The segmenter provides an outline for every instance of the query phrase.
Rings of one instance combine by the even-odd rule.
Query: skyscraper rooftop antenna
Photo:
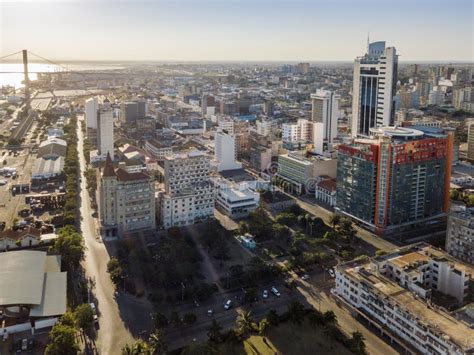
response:
[[[367,40],[367,46],[366,50],[367,48],[367,53],[369,53],[370,36],[370,31],[368,31]]]

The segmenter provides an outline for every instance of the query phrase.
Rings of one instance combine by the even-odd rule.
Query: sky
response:
[[[162,0],[48,0],[0,0],[0,56],[26,49],[52,60],[178,61],[323,61],[338,60],[349,61],[364,54],[369,31],[371,41],[385,40],[388,46],[396,46],[401,61],[435,61],[439,60],[474,61],[474,0]]]

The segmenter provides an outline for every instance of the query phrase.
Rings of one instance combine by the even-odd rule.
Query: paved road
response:
[[[86,257],[84,263],[87,277],[92,278],[96,286],[93,291],[96,298],[99,315],[99,327],[96,345],[100,354],[119,354],[122,347],[127,343],[133,342],[133,337],[122,319],[119,308],[114,298],[114,287],[106,270],[106,265],[109,259],[109,254],[105,246],[98,238],[90,204],[90,199],[86,187],[86,180],[84,173],[86,169],[86,165],[83,153],[83,142],[84,138],[80,122],[83,118],[81,115],[78,122],[78,147],[81,175],[80,210],[82,218],[81,223],[81,230],[86,246]]]

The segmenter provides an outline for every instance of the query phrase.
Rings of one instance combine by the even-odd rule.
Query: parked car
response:
[[[268,296],[268,290],[264,290],[263,293],[262,297],[265,299],[268,298],[269,294]]]
[[[309,275],[307,274],[305,274],[301,276],[301,280],[303,280],[304,281],[309,279]]]
[[[227,300],[224,306],[225,311],[226,310],[229,310],[232,306],[232,302],[231,300]]]
[[[214,311],[212,309],[208,309],[207,314],[209,317],[213,316]]]
[[[21,350],[27,350],[28,348],[28,341],[25,337],[23,340],[22,338],[21,346]]]
[[[335,273],[333,269],[331,268],[329,269],[328,270],[329,275],[333,278],[335,278]]]
[[[280,297],[281,294],[280,293],[277,288],[273,286],[271,289],[271,291],[275,296]]]
[[[9,182],[7,180],[3,179],[1,180],[0,181],[0,186],[3,186],[7,184]]]

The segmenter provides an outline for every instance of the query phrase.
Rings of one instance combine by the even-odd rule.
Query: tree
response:
[[[195,314],[193,313],[186,313],[183,317],[183,322],[188,325],[190,325],[196,322],[197,318]]]
[[[59,322],[54,325],[49,335],[50,342],[47,346],[45,350],[45,355],[54,355],[58,354],[65,355],[74,355],[78,353],[79,347],[76,341],[76,330],[71,326]]]
[[[276,311],[277,310],[271,309],[267,314],[266,318],[269,323],[270,326],[277,326],[279,323],[280,318],[279,317]]]
[[[154,353],[153,349],[150,347],[148,343],[141,339],[139,339],[134,343],[130,345],[131,344],[126,344],[121,350],[122,355],[153,355]]]
[[[352,351],[356,354],[363,355],[367,354],[364,335],[358,331],[352,333],[352,336],[350,340],[350,347]]]
[[[328,311],[326,311],[323,315],[323,321],[325,325],[332,325],[336,324],[337,320],[337,318],[334,312],[330,310]]]
[[[149,346],[153,352],[153,354],[162,354],[166,352],[168,347],[163,331],[161,329],[157,329],[152,333],[151,333],[148,340]]]
[[[221,332],[223,328],[218,323],[215,319],[213,319],[212,324],[208,331],[207,335],[210,342],[216,343],[220,343],[222,340],[222,334]]]
[[[237,329],[240,334],[244,334],[251,331],[253,328],[253,323],[254,323],[251,317],[251,312],[249,311],[243,311],[241,312],[240,312],[237,318]]]
[[[341,220],[341,216],[337,215],[338,214],[333,213],[330,218],[329,222],[332,227],[335,228],[338,226]]]
[[[89,329],[93,327],[94,322],[94,314],[90,304],[80,304],[76,309],[74,313],[74,315],[76,322],[77,326],[81,328],[84,332],[85,331]]]
[[[159,312],[156,312],[153,317],[155,328],[161,328],[167,325],[168,323],[168,321],[165,315]]]
[[[297,324],[301,324],[302,321],[305,314],[305,310],[303,304],[302,304],[298,301],[294,301],[288,306],[288,310],[287,313],[289,318],[292,322]]]
[[[338,229],[338,233],[343,237],[349,242],[353,242],[357,234],[356,230],[354,228],[350,219],[346,218],[342,218],[339,225]]]
[[[270,326],[270,322],[265,318],[263,318],[258,324],[258,331],[259,335],[264,335]]]
[[[112,282],[116,285],[120,283],[123,277],[123,270],[117,258],[113,257],[108,261],[107,266],[107,271],[110,275]]]
[[[57,254],[61,255],[62,260],[67,270],[74,270],[78,268],[81,262],[84,258],[85,252],[85,247],[81,236],[74,227],[69,225],[59,230],[58,236],[50,247],[49,249],[50,253]]]
[[[200,344],[200,343],[193,342],[187,346],[182,350],[180,354],[183,355],[208,355],[219,354],[219,352],[216,348],[213,343],[204,343]]]

